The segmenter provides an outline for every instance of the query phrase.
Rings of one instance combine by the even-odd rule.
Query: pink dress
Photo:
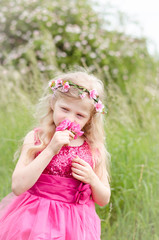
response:
[[[95,204],[91,197],[91,189],[89,184],[85,184],[72,177],[71,170],[71,160],[73,156],[77,155],[92,166],[92,157],[88,143],[86,141],[80,146],[75,147],[69,146],[63,146],[58,154],[54,156],[35,184],[27,191],[21,195],[17,196],[12,193],[8,194],[0,203],[0,240],[100,240],[101,227],[100,226],[100,220],[95,210]]]

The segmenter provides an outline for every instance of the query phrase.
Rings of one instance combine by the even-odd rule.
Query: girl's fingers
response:
[[[72,171],[72,176],[76,179],[81,181],[84,182],[84,177],[77,174],[73,172]]]
[[[69,137],[74,138],[75,135],[71,132],[67,130],[63,131],[58,131],[56,132],[60,138],[60,136],[63,137]]]
[[[68,134],[69,134],[70,137],[74,138],[75,135],[70,131],[68,130],[63,131]]]
[[[88,163],[81,159],[77,156],[77,158],[76,156],[73,160],[72,158],[72,162],[80,164],[83,166],[87,166],[88,164]]]
[[[80,164],[73,162],[72,161],[72,166],[75,168],[80,170],[83,171],[85,170],[85,167]]]
[[[80,176],[84,176],[84,172],[76,168],[72,167],[72,169],[71,167],[72,171]]]

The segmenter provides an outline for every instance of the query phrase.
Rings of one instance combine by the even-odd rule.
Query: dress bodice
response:
[[[88,144],[85,140],[84,143],[80,146],[63,146],[59,152],[59,153],[55,155],[47,166],[44,170],[43,173],[53,175],[57,175],[65,177],[72,177],[72,172],[71,168],[72,164],[72,159],[77,155],[82,159],[89,163],[91,167],[93,167],[92,156],[89,145]]]

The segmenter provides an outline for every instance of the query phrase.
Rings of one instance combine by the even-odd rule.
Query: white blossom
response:
[[[95,58],[97,57],[96,53],[92,52],[90,53],[90,57],[94,59]]]
[[[81,28],[77,25],[68,24],[66,27],[66,32],[69,32],[79,34],[81,32]]]
[[[57,35],[56,37],[55,35],[54,41],[55,43],[61,40],[63,38],[59,35]]]

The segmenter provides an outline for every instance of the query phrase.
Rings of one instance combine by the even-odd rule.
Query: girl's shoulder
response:
[[[34,130],[32,130],[28,132],[24,138],[24,144],[27,143],[34,143],[34,138],[35,134]]]
[[[39,139],[38,135],[39,135],[40,128],[34,128],[34,129],[28,132],[24,138],[24,144],[29,144],[34,145],[39,144]]]
[[[35,136],[34,130],[32,130],[28,132],[24,138],[22,146],[22,153],[24,151],[25,152],[29,150],[31,148],[35,146],[35,139],[34,134]]]

